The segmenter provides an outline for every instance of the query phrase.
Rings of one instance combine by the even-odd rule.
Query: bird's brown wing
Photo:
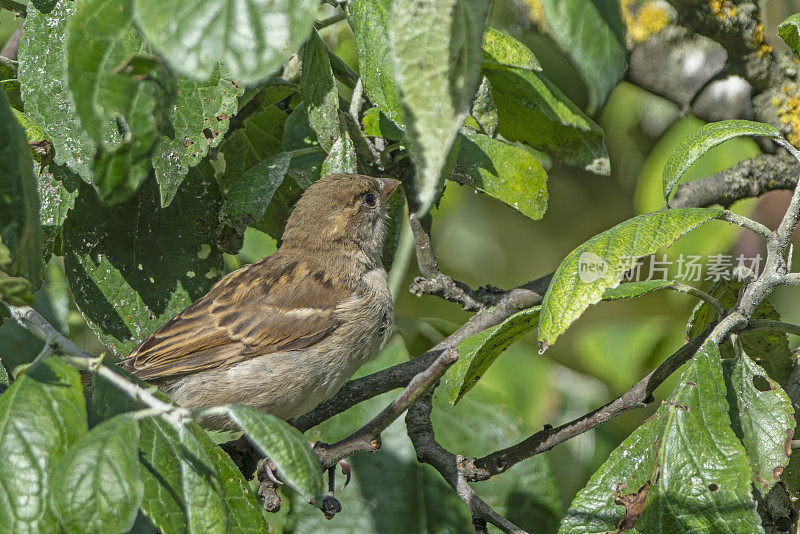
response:
[[[123,367],[145,380],[165,379],[213,368],[225,367],[246,359],[282,350],[301,349],[312,345],[327,336],[340,325],[334,314],[336,306],[350,298],[350,294],[323,272],[301,261],[291,261],[277,253],[261,261],[231,273],[218,282],[206,295],[169,321],[136,348],[122,363]]]

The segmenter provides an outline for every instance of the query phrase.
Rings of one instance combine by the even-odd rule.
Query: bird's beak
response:
[[[377,178],[382,190],[382,194],[381,195],[383,200],[387,200],[392,194],[395,190],[400,184],[400,181],[395,179],[389,178]]]

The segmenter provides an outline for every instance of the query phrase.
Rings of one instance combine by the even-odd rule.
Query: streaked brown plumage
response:
[[[305,413],[335,393],[349,377],[387,341],[393,320],[393,309],[385,271],[379,258],[384,237],[385,202],[400,182],[390,179],[379,179],[358,175],[330,175],[310,186],[297,203],[285,229],[281,247],[271,256],[226,275],[205,295],[145,340],[121,364],[139,377],[157,385],[179,404],[191,408],[236,403],[252,405],[286,419]],[[205,422],[210,427],[227,427],[225,419]]]

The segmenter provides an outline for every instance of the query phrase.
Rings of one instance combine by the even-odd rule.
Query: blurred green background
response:
[[[636,214],[660,208],[661,173],[664,162],[680,139],[703,123],[692,117],[680,117],[677,107],[623,81],[615,90],[603,109],[594,117],[604,129],[612,165],[612,176],[600,177],[558,164],[549,169],[550,206],[542,221],[531,221],[514,210],[483,195],[449,182],[440,206],[434,210],[433,243],[443,271],[475,287],[490,284],[508,289],[551,272],[568,252],[588,238]],[[511,415],[509,431],[497,439],[497,446],[509,445],[549,423],[557,426],[618,396],[683,343],[686,320],[695,302],[688,296],[659,291],[638,300],[599,304],[588,311],[545,356],[538,355],[535,332],[506,350],[467,397],[485,407],[504,406],[504,412]],[[646,418],[674,385],[674,379],[658,390],[652,408],[625,414],[548,452],[564,508],[615,446]],[[394,273],[406,279],[396,299],[396,328],[411,355],[421,354],[469,316],[457,306],[434,297],[417,298],[404,290],[417,274],[413,256],[406,272]],[[580,106],[587,101],[579,77],[567,58],[525,18],[519,0],[496,0],[490,24],[516,36],[536,52],[547,76]],[[72,304],[59,260],[52,261],[45,286],[36,294],[36,307],[85,349],[98,353],[103,351]],[[714,222],[680,240],[668,253],[673,260],[680,254],[757,254],[752,241],[724,223]],[[723,169],[758,152],[755,142],[739,138],[716,148],[692,168],[687,179],[696,179]],[[35,357],[40,343],[8,321],[0,329],[0,356],[12,367]],[[733,209],[773,225],[789,197],[778,191],[759,199],[739,203]],[[800,0],[764,0],[766,38],[775,48],[783,45],[775,34],[777,22],[800,9]],[[244,249],[228,261],[229,267],[259,259],[275,250],[274,240],[252,229],[247,232]],[[344,23],[321,32],[331,48],[357,69],[352,35]],[[800,303],[790,287],[774,296],[785,321],[800,323]],[[20,24],[9,11],[0,11],[0,43],[5,43]],[[448,415],[443,397],[440,417],[459,417],[466,423],[475,411],[460,406]],[[329,426],[315,436],[330,441],[343,431]],[[707,289],[712,282],[703,280],[702,287]]]

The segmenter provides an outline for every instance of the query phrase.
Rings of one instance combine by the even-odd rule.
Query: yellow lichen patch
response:
[[[636,43],[640,43],[664,29],[669,23],[669,15],[665,7],[656,2],[645,1],[644,3],[638,3],[633,0],[621,0],[622,13],[627,32],[631,39]]]
[[[735,17],[737,12],[736,7],[730,0],[709,0],[709,7],[712,15],[723,22],[729,18]]]
[[[760,45],[758,49],[758,53],[759,57],[763,57],[769,54],[773,49],[771,45],[764,43]]]
[[[540,0],[524,0],[524,2],[527,12],[528,17],[531,22],[539,26],[544,22],[544,14],[542,5]]]
[[[790,84],[782,88],[784,96],[775,97],[771,100],[771,104],[775,107],[778,119],[783,127],[781,128],[787,140],[796,147],[800,147],[800,93],[796,84]]]
[[[763,43],[764,37],[764,27],[762,23],[759,23],[754,30],[753,37],[753,41],[755,45],[759,45]]]

